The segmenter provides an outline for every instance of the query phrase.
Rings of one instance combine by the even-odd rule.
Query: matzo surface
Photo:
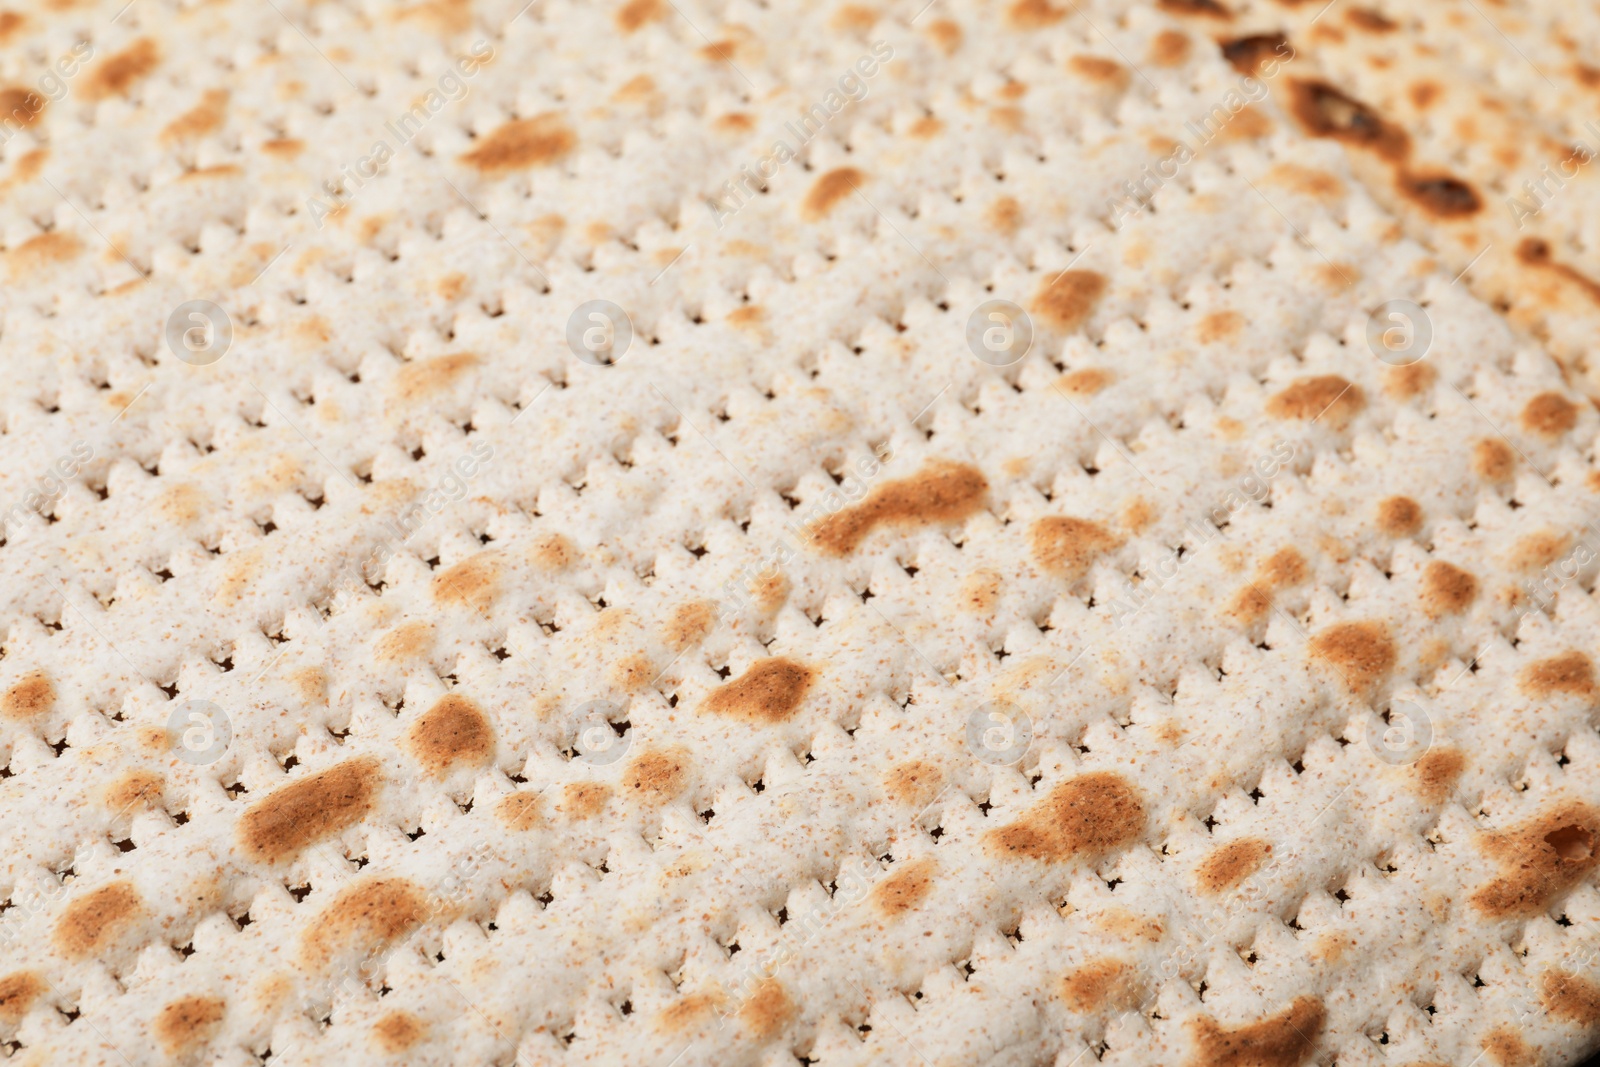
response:
[[[0,436],[0,1053],[16,1064],[991,1065],[1246,1067],[1576,1064],[1600,1042],[1600,653],[1599,374],[1584,351],[1600,319],[1591,166],[1525,220],[1503,200],[1581,129],[1572,102],[1593,89],[1600,24],[1580,6],[1433,2],[1385,12],[1346,0],[847,4],[539,1],[60,3],[0,12],[3,430]],[[1426,346],[1374,348],[1375,311],[1408,300]],[[984,348],[992,300],[1028,309],[1027,350]],[[583,346],[597,300],[616,308],[610,353]]]

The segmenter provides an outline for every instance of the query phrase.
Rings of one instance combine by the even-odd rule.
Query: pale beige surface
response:
[[[1600,1014],[1600,737],[1596,736],[1597,419],[1581,365],[1552,359],[1594,322],[1588,310],[1498,312],[1459,227],[1508,227],[1498,201],[1448,227],[1395,200],[1389,164],[1297,121],[1290,79],[1328,78],[1378,105],[1346,10],[1310,7],[938,2],[928,8],[674,3],[178,4],[144,1],[0,14],[0,80],[25,93],[81,41],[93,55],[0,151],[5,271],[3,430],[0,707],[0,1047],[18,1063],[884,1064],[1573,1064],[1595,1043]],[[737,213],[706,206],[875,49],[894,57]],[[997,370],[968,352],[967,317],[996,297],[1030,307],[1037,337],[1025,359]],[[1434,341],[1423,362],[1396,370],[1367,349],[1368,313],[1392,298],[1426,304]],[[636,337],[615,367],[580,362],[565,342],[569,315],[596,298],[627,309]],[[206,368],[175,359],[162,326],[190,299],[227,309],[233,345]],[[1228,117],[1144,208],[1111,225],[1112,203],[1219,105]],[[168,718],[195,699],[224,709],[233,739],[215,762],[189,762]],[[1303,54],[1256,90],[1216,43],[1283,30]],[[1013,766],[981,757],[985,703],[1027,715],[1031,744]],[[1397,112],[1417,152],[1478,182],[1473,144]],[[1445,15],[1473,64],[1511,70],[1499,32]],[[1520,11],[1517,34],[1596,39],[1582,12]],[[1382,738],[1404,711],[1427,719],[1428,750],[1392,763]],[[583,755],[595,700],[627,731],[619,759]],[[381,155],[391,159],[337,202],[323,185]],[[386,125],[443,89],[408,145]],[[1583,233],[1579,191],[1540,224]],[[1449,53],[1438,76],[1459,90],[1476,76]],[[1430,14],[1379,37],[1427,41]],[[1563,106],[1525,85],[1530,114]]]

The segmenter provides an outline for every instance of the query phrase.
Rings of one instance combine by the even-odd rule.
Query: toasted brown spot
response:
[[[1333,428],[1341,428],[1365,407],[1366,399],[1363,390],[1358,386],[1337,375],[1322,375],[1296,379],[1287,387],[1268,399],[1266,411],[1275,418],[1320,421],[1325,419]]]
[[[1528,917],[1545,910],[1583,880],[1600,861],[1595,847],[1600,828],[1600,812],[1582,801],[1567,801],[1511,830],[1487,832],[1480,837],[1482,852],[1498,862],[1501,874],[1473,894],[1470,900],[1477,909],[1492,918]]]
[[[0,87],[0,122],[19,130],[24,129],[36,122],[47,104],[46,99],[33,90],[20,87]]]
[[[104,804],[115,816],[134,808],[150,810],[160,805],[166,780],[160,773],[148,770],[129,770],[105,788]]]
[[[665,628],[666,643],[675,651],[680,652],[699,643],[714,627],[716,620],[715,605],[705,600],[693,600],[684,603],[675,608],[668,620]]]
[[[213,132],[222,126],[229,94],[227,90],[213,89],[205,92],[200,103],[167,125],[162,132],[162,137],[167,140],[182,140],[194,138]]]
[[[393,390],[398,399],[407,403],[429,397],[454,385],[482,361],[472,353],[458,353],[407,363],[396,375]]]
[[[1057,379],[1057,386],[1070,395],[1076,397],[1087,397],[1096,395],[1115,380],[1114,372],[1098,367],[1087,367],[1067,372]]]
[[[496,743],[487,715],[471,700],[455,692],[446,694],[414,721],[406,734],[406,743],[412,755],[429,775],[439,776],[460,764],[472,766],[484,764],[492,755]]]
[[[1103,57],[1085,54],[1071,56],[1067,64],[1072,72],[1089,81],[1115,89],[1121,89],[1129,83],[1129,73],[1127,68],[1113,60]]]
[[[770,613],[776,611],[786,600],[790,589],[789,582],[782,572],[774,569],[768,569],[758,574],[750,584],[751,593],[757,605],[765,612]]]
[[[1430,747],[1428,751],[1411,766],[1415,791],[1429,804],[1438,804],[1448,798],[1466,764],[1465,756],[1458,749],[1445,747]]]
[[[12,36],[27,22],[27,18],[21,13],[9,10],[0,10],[0,44],[7,43]]]
[[[1591,299],[1600,302],[1600,284],[1570,265],[1554,259],[1548,242],[1542,239],[1529,237],[1523,240],[1515,251],[1519,261],[1529,266],[1550,271],[1582,288]]]
[[[1099,558],[1121,546],[1123,539],[1107,527],[1095,521],[1069,516],[1050,516],[1036,521],[1028,530],[1032,556],[1044,570],[1053,575],[1071,581],[1082,577]]]
[[[1490,1032],[1484,1039],[1483,1048],[1489,1059],[1497,1067],[1537,1067],[1541,1058],[1524,1040],[1518,1031],[1508,1026],[1501,1026]]]
[[[1247,625],[1256,623],[1265,617],[1272,606],[1272,596],[1255,584],[1249,584],[1238,590],[1226,610],[1226,614],[1238,621]]]
[[[1101,856],[1136,840],[1144,831],[1147,813],[1139,794],[1128,780],[1116,772],[1100,771],[1083,774],[1055,787],[1050,794],[1016,821],[987,833],[986,840],[990,851],[1008,857],[1023,857],[1057,863],[1074,856]]]
[[[830,27],[841,32],[864,32],[871,29],[880,18],[874,10],[863,6],[846,4],[837,9],[829,21]]]
[[[1411,399],[1427,391],[1437,379],[1437,369],[1428,363],[1419,362],[1403,366],[1387,366],[1383,368],[1384,388],[1386,393],[1399,399]]]
[[[1307,131],[1315,136],[1332,138],[1357,146],[1371,149],[1387,160],[1400,161],[1409,153],[1409,139],[1403,131],[1382,119],[1373,109],[1324,82],[1311,80],[1291,79],[1290,84],[1292,95],[1291,112]]]
[[[1159,67],[1170,68],[1182,65],[1188,58],[1193,47],[1189,37],[1179,31],[1167,30],[1157,35],[1151,44],[1149,51],[1150,62]]]
[[[1435,618],[1462,613],[1475,599],[1478,592],[1478,582],[1473,575],[1459,567],[1444,561],[1434,560],[1429,563],[1423,574],[1423,602],[1430,615]]]
[[[647,751],[633,759],[623,775],[622,786],[632,795],[654,803],[672,799],[680,794],[688,784],[690,776],[690,764],[687,752],[681,749]]]
[[[1403,172],[1396,176],[1397,186],[1402,193],[1434,216],[1445,218],[1459,218],[1475,214],[1483,208],[1483,200],[1472,185],[1451,175],[1434,173],[1422,174]]]
[[[1232,12],[1216,0],[1158,0],[1157,6],[1162,10],[1178,15],[1189,16],[1201,16],[1222,19],[1232,19]]]
[[[462,156],[460,160],[486,175],[496,175],[554,163],[569,154],[577,143],[577,136],[558,112],[547,112],[529,118],[510,121],[486,135],[476,147]]]
[[[436,574],[432,583],[433,596],[438,602],[476,609],[482,611],[491,606],[500,594],[500,570],[498,558],[494,553],[485,552],[468,558]]]
[[[1570,536],[1554,530],[1543,530],[1523,536],[1514,546],[1509,562],[1515,568],[1526,572],[1540,570],[1557,561],[1566,551],[1570,542]]]
[[[568,538],[560,534],[549,534],[536,539],[533,543],[530,557],[536,566],[547,572],[558,572],[566,569],[574,563],[578,557],[577,549]]]
[[[1572,650],[1531,664],[1522,671],[1519,680],[1521,688],[1530,695],[1543,696],[1560,693],[1583,697],[1591,696],[1595,691],[1594,668],[1589,656],[1580,651]]]
[[[496,807],[496,815],[507,828],[518,831],[527,831],[543,825],[541,795],[531,792],[516,792],[505,796]]]
[[[53,230],[30,238],[8,252],[8,256],[17,268],[38,267],[68,262],[82,253],[84,247],[82,241],[73,234],[59,230]]]
[[[931,115],[925,115],[915,120],[908,128],[908,135],[914,138],[924,140],[930,139],[938,135],[944,128],[944,123],[936,117]]]
[[[662,0],[630,0],[616,11],[614,18],[617,26],[625,33],[632,33],[650,23],[660,21],[666,18],[670,10]]]
[[[1196,876],[1200,891],[1208,895],[1215,895],[1236,887],[1259,870],[1273,851],[1271,843],[1261,839],[1243,838],[1220,846],[1212,851],[1197,867]]]
[[[725,1002],[719,991],[700,991],[682,996],[662,1011],[657,1018],[657,1027],[671,1033],[678,1033],[692,1028],[708,1017]]]
[[[1445,89],[1437,83],[1430,81],[1419,81],[1409,86],[1408,95],[1414,107],[1420,111],[1425,111],[1443,95]]]
[[[375,653],[380,662],[401,662],[426,659],[431,653],[434,642],[434,626],[425,620],[415,620],[403,624],[384,634],[377,643]]]
[[[1241,109],[1234,117],[1232,121],[1220,130],[1218,136],[1220,140],[1231,141],[1257,139],[1271,133],[1274,127],[1270,119],[1258,109],[1252,106],[1248,106]],[[1348,264],[1344,270],[1349,270]]]
[[[80,959],[103,950],[143,911],[143,904],[131,881],[118,881],[88,892],[68,905],[55,925],[54,942],[69,958]]]
[[[1122,513],[1122,522],[1125,527],[1136,534],[1140,533],[1153,523],[1157,514],[1155,508],[1146,500],[1142,497],[1137,497],[1124,506]]]
[[[715,124],[718,129],[731,132],[747,132],[754,129],[755,122],[752,116],[742,112],[730,112],[718,117]]]
[[[1397,23],[1389,19],[1376,10],[1368,8],[1352,8],[1345,13],[1346,21],[1357,28],[1372,33],[1380,34],[1392,32],[1400,27]]]
[[[888,482],[875,489],[859,504],[840,511],[817,522],[810,532],[812,542],[827,553],[838,556],[851,554],[871,531],[880,526],[901,526],[918,527],[959,522],[980,509],[988,489],[987,480],[981,472],[969,465],[944,461],[932,461],[909,477]]]
[[[934,21],[930,24],[927,33],[937,47],[947,56],[952,55],[960,46],[963,36],[962,30],[958,24],[948,19]]]
[[[277,158],[292,159],[298,156],[304,149],[304,142],[298,139],[290,138],[278,138],[263,142],[260,148],[264,154]]]
[[[32,718],[49,713],[55,707],[56,693],[54,686],[42,672],[33,671],[7,689],[0,697],[0,714],[9,720],[18,721]]]
[[[1025,111],[1018,107],[1007,106],[991,108],[988,114],[989,121],[994,127],[1011,132],[1019,132],[1024,128],[1026,117]]]
[[[464,290],[467,282],[466,276],[458,272],[454,272],[445,276],[438,281],[435,287],[436,292],[446,301],[452,301],[458,298]]]
[[[387,1013],[373,1025],[372,1032],[374,1041],[384,1053],[393,1054],[406,1051],[425,1039],[428,1028],[418,1017],[406,1011],[400,1010]]]
[[[220,998],[197,995],[190,995],[168,1004],[157,1015],[151,1023],[151,1033],[169,1056],[176,1056],[207,1044],[224,1016],[225,1002]]]
[[[1499,483],[1508,480],[1514,471],[1515,457],[1511,448],[1498,438],[1485,438],[1475,444],[1473,452],[1473,468],[1480,476],[1492,482]]]
[[[600,782],[572,782],[564,786],[562,802],[556,809],[574,819],[586,819],[597,815],[603,810],[610,793],[609,787]]]
[[[1031,310],[1048,325],[1064,332],[1075,329],[1087,319],[1107,287],[1107,279],[1101,273],[1085,270],[1066,270],[1043,280],[1031,303]]]
[[[378,877],[342,889],[315,918],[302,936],[301,958],[310,966],[323,966],[342,949],[354,948],[366,952],[379,950],[406,934],[426,920],[431,912],[428,898],[420,888],[406,879]]]
[[[1299,996],[1284,1010],[1257,1022],[1235,1027],[1225,1027],[1209,1016],[1201,1016],[1190,1023],[1198,1050],[1194,1063],[1195,1067],[1297,1067],[1310,1057],[1315,1048],[1326,1018],[1325,1008],[1321,1000],[1313,996]]]
[[[1367,691],[1380,682],[1392,671],[1397,659],[1397,647],[1386,626],[1378,622],[1364,621],[1336,624],[1318,633],[1310,642],[1310,657],[1331,665],[1351,688],[1359,692]]]
[[[801,216],[808,221],[816,221],[828,215],[838,203],[850,195],[868,179],[865,173],[854,167],[841,167],[827,172],[816,179],[801,205]]]
[[[646,102],[652,100],[659,90],[653,78],[647,74],[640,74],[631,79],[618,88],[612,95],[612,99],[619,102]]]
[[[292,858],[304,847],[353,825],[371,810],[382,781],[377,761],[364,757],[346,761],[278,789],[246,810],[239,823],[239,835],[246,852],[257,861],[276,863]]]
[[[1402,496],[1391,496],[1380,501],[1377,510],[1377,521],[1380,530],[1387,535],[1398,537],[1414,535],[1421,529],[1424,517],[1421,506],[1411,498]]]
[[[641,653],[618,658],[607,670],[606,675],[610,684],[625,692],[638,692],[650,683],[659,673],[650,659]]]
[[[1559,393],[1553,392],[1544,392],[1529,400],[1521,414],[1521,422],[1526,429],[1548,437],[1556,437],[1572,429],[1577,420],[1578,406]]]
[[[1600,984],[1576,974],[1558,969],[1554,969],[1545,973],[1542,980],[1541,1001],[1548,1012],[1556,1018],[1587,1028],[1600,1024]]]
[[[17,971],[0,978],[0,1020],[13,1024],[18,1023],[47,988],[43,980],[33,972]]]
[[[1003,196],[996,199],[985,212],[985,220],[992,230],[1007,235],[1014,234],[1023,220],[1023,210],[1018,201],[1008,196]]]
[[[785,722],[794,715],[816,678],[815,670],[784,657],[773,657],[757,661],[739,677],[713,690],[701,706],[703,710],[753,724],[768,725]]]
[[[1310,567],[1304,556],[1292,546],[1286,546],[1276,552],[1261,563],[1257,570],[1257,578],[1260,583],[1274,590],[1288,588],[1302,583],[1310,577]]]
[[[1238,335],[1244,324],[1244,317],[1236,311],[1230,309],[1207,314],[1198,321],[1195,327],[1195,336],[1198,343],[1205,344],[1231,340]]]
[[[771,1039],[785,1029],[797,1014],[797,1007],[784,988],[776,979],[769,978],[760,982],[738,1010],[738,1016],[748,1030],[761,1040]]]
[[[888,796],[896,802],[920,807],[932,801],[943,784],[944,774],[937,765],[921,760],[910,760],[891,767],[884,777],[884,788]]]
[[[1021,30],[1041,29],[1057,23],[1065,17],[1066,11],[1053,5],[1046,0],[1017,0],[1007,9],[1007,20],[1011,28]]]
[[[1137,1007],[1144,1000],[1145,990],[1135,967],[1126,961],[1107,957],[1100,957],[1089,961],[1076,970],[1064,976],[1060,983],[1060,997],[1068,1009],[1078,1014],[1093,1015],[1106,1011],[1124,1011]]]
[[[765,319],[764,309],[755,305],[743,305],[727,314],[727,321],[735,327],[746,328],[758,327]]]
[[[917,907],[931,891],[937,866],[936,861],[929,857],[910,862],[875,885],[871,894],[873,903],[884,915],[892,917]]]
[[[149,38],[141,38],[122,51],[108,57],[92,70],[85,88],[88,99],[96,100],[115,95],[125,97],[134,84],[149,74],[159,65],[160,57],[156,43]]]
[[[1342,199],[1345,194],[1345,184],[1339,177],[1326,171],[1290,163],[1275,165],[1267,175],[1268,180],[1311,198],[1330,202]]]
[[[1275,58],[1284,59],[1292,58],[1294,53],[1286,36],[1281,33],[1272,33],[1245,36],[1232,39],[1220,43],[1222,57],[1239,72],[1252,77],[1267,61]]]

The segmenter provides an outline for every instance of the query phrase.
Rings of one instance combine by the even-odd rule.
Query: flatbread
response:
[[[1592,43],[1580,13],[1519,7],[1496,28],[1437,4],[1370,34],[1343,5],[952,3],[907,8],[432,0],[411,6],[136,2],[0,13],[0,60],[15,123],[0,149],[6,271],[0,754],[0,1042],[16,1064],[1078,1064],[1575,1064],[1600,1041],[1600,738],[1596,734],[1597,413],[1577,346],[1592,310],[1475,248],[1508,239],[1485,190],[1565,130],[1561,99],[1518,75],[1499,35]],[[1486,139],[1390,107],[1405,76],[1372,58],[1425,46],[1452,116],[1481,94],[1504,105]],[[1483,210],[1441,220],[1394,186],[1397,146],[1479,190]],[[1540,213],[1556,260],[1584,233],[1577,183],[1572,216]],[[1309,117],[1293,78],[1336,88]]]

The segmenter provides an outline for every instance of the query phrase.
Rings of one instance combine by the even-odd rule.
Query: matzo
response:
[[[1515,257],[1517,219],[1490,201],[1572,132],[1573,94],[1596,42],[1591,17],[1545,4],[1490,11],[1188,0],[857,5],[511,2],[194,4],[141,0],[0,12],[5,360],[0,768],[0,1047],[17,1064],[954,1065],[1574,1065],[1600,1042],[1600,736],[1596,736],[1600,479],[1582,176],[1537,214],[1548,252]]]

